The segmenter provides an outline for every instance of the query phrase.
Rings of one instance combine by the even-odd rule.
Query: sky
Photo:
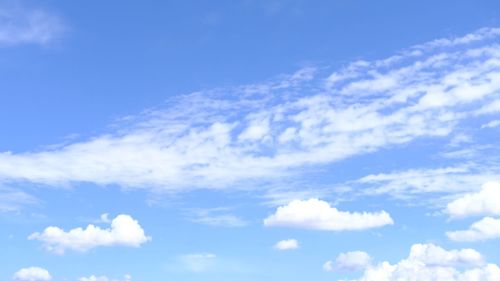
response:
[[[499,281],[500,277],[500,39],[499,2],[495,0],[455,1],[340,0],[326,1],[287,0],[191,1],[0,0],[0,281],[195,281],[316,280],[385,281],[402,280]]]

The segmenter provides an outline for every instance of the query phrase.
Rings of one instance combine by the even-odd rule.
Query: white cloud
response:
[[[387,212],[383,211],[371,213],[372,212],[350,212],[340,211],[335,208],[330,206],[327,202],[316,199],[310,199],[308,200],[295,200],[284,206],[278,207],[275,213],[264,220],[264,225],[268,226],[289,227],[309,229],[334,231],[359,230],[380,227],[393,224],[393,220]]]
[[[47,281],[52,280],[52,278],[49,272],[45,269],[38,267],[27,267],[29,268],[25,268],[21,269],[14,274],[13,279],[17,281]]]
[[[88,277],[81,277],[77,280],[80,281],[131,281],[132,279],[130,275],[126,275],[121,279],[113,279],[109,278],[106,276],[98,276],[92,275]]]
[[[500,183],[496,182],[489,182],[484,184],[479,192],[475,193],[469,193],[449,203],[446,209],[447,213],[452,217],[463,217],[481,215],[500,215]]]
[[[98,276],[92,275],[88,277],[82,277],[77,280],[81,281],[109,281],[110,279],[108,277],[104,276]]]
[[[446,250],[438,246],[431,244],[415,244],[411,248],[408,258],[404,259],[393,265],[387,261],[382,262],[377,265],[367,267],[363,276],[357,281],[371,281],[375,280],[380,281],[413,280],[437,280],[460,281],[475,281],[479,280],[486,281],[498,281],[500,277],[500,268],[494,264],[486,264],[481,254],[472,249],[452,250]]]
[[[500,219],[497,219],[489,217],[486,217],[472,224],[468,230],[454,231],[447,232],[446,234],[448,238],[454,241],[462,241],[468,242],[485,240],[489,239],[500,238]]]
[[[255,141],[263,139],[269,132],[270,128],[269,127],[269,122],[266,117],[261,120],[257,119],[258,120],[251,120],[247,128],[245,128],[243,132],[238,136],[238,140],[243,141]]]
[[[36,232],[30,235],[28,239],[41,241],[45,249],[56,254],[63,254],[67,250],[71,250],[81,252],[85,252],[96,247],[105,246],[119,246],[138,247],[152,238],[145,236],[144,231],[137,221],[128,215],[121,214],[114,218],[111,223],[111,227],[107,229],[102,229],[91,224],[84,229],[78,227],[67,232],[58,227],[52,226],[48,227],[41,233]]]
[[[341,71],[326,74],[309,68],[267,83],[195,93],[170,100],[166,109],[150,110],[138,116],[132,116],[117,125],[116,131],[98,135],[91,139],[73,142],[53,149],[17,153],[9,152],[0,153],[0,180],[4,182],[31,182],[50,185],[65,185],[77,182],[87,182],[99,185],[117,185],[129,188],[145,188],[174,191],[196,188],[238,188],[256,186],[278,179],[298,178],[311,167],[327,165],[353,156],[399,146],[426,137],[440,138],[452,134],[461,123],[475,117],[475,112],[499,97],[500,84],[500,46],[495,44],[499,29],[483,29],[460,38],[441,40],[415,47],[383,60],[355,62],[346,67],[348,76]]]
[[[109,218],[109,214],[107,213],[105,213],[101,215],[99,221],[99,222],[104,223],[111,223],[111,220]]]
[[[440,168],[430,169],[414,169],[389,173],[384,173],[368,175],[352,183],[364,195],[386,195],[402,199],[411,199],[419,195],[433,193],[444,195],[462,194],[465,192],[477,191],[480,186],[485,182],[495,180],[500,180],[499,171],[500,170],[488,167],[473,165],[463,165]],[[447,202],[449,202],[449,198],[443,198]],[[414,204],[416,200],[412,200]]]
[[[328,272],[332,272],[335,271],[335,266],[334,262],[329,260],[330,261],[326,261],[323,265],[323,270]]]
[[[324,262],[323,269],[328,272],[337,271],[355,271],[364,269],[371,264],[371,258],[366,252],[360,251],[354,251],[350,252],[342,253],[336,258],[335,262],[331,261]]]
[[[495,128],[500,126],[500,120],[493,120],[481,126],[481,128]]]
[[[288,239],[286,240],[282,240],[278,242],[274,245],[274,248],[278,250],[291,250],[298,249],[299,247],[299,242],[295,239]]]
[[[8,188],[0,186],[0,212],[4,212],[19,211],[23,206],[36,204],[38,201],[36,198],[21,190],[16,189],[12,188]]]
[[[493,100],[493,101],[485,105],[478,109],[475,113],[479,115],[493,114],[499,112],[500,112],[500,100]]]
[[[191,210],[191,216],[190,220],[193,222],[210,226],[219,227],[243,227],[249,224],[248,222],[241,218],[235,215],[226,212],[231,208],[212,208],[210,209],[201,209]]]
[[[37,44],[44,45],[49,43],[60,36],[65,28],[59,17],[46,11],[38,9],[30,9],[18,6],[14,7],[7,6],[0,3],[0,46],[9,46],[23,44]]]
[[[180,259],[181,262],[185,268],[186,269],[193,272],[204,272],[209,270],[213,268],[217,256],[215,254],[209,253],[198,253],[194,254],[190,254],[181,256]]]

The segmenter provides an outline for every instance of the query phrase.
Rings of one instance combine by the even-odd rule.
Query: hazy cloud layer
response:
[[[0,47],[11,46],[23,44],[33,44],[46,45],[59,37],[64,31],[66,29],[63,24],[61,19],[57,16],[49,12],[42,9],[35,9],[22,6],[19,4],[11,4],[6,1],[0,1]]]

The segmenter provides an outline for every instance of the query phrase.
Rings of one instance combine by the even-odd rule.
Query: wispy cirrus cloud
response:
[[[25,44],[34,44],[45,45],[60,37],[59,36],[64,32],[66,28],[61,19],[56,15],[48,11],[41,9],[36,9],[23,6],[19,3],[15,4],[5,1],[0,1],[0,46],[11,46]]]
[[[252,188],[277,179],[299,178],[311,168],[324,166],[354,156],[397,147],[426,138],[447,138],[460,124],[478,116],[489,118],[495,111],[480,111],[495,103],[499,97],[500,83],[500,47],[496,42],[500,29],[482,29],[463,37],[438,40],[410,48],[386,59],[374,61],[356,61],[333,73],[313,68],[305,68],[292,75],[283,76],[265,83],[193,93],[170,100],[164,109],[149,110],[142,114],[126,118],[116,131],[52,149],[17,153],[7,152],[0,153],[0,180],[7,182],[28,182],[51,185],[64,185],[81,182],[87,182],[99,185],[117,185],[127,188],[146,188],[158,191],[178,191],[196,188]]]
[[[35,204],[39,202],[39,200],[33,196],[21,190],[13,188],[4,187],[0,186],[0,212],[13,212],[18,211],[27,205],[31,205]]]
[[[243,227],[248,225],[249,223],[240,217],[230,213],[231,208],[227,208],[219,207],[220,208],[200,209],[194,209],[189,211],[188,218],[192,222],[205,225],[216,227]]]
[[[438,168],[427,168],[415,169],[368,175],[361,178],[351,184],[358,187],[363,195],[387,195],[401,199],[409,199],[424,195],[433,194],[440,194],[446,197],[455,194],[463,194],[469,192],[478,190],[484,182],[499,179],[498,170],[496,167],[489,167],[470,163],[461,165]]]

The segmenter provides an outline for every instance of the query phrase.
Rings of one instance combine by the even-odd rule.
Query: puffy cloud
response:
[[[46,269],[38,267],[27,267],[29,268],[25,268],[21,269],[14,274],[13,279],[17,281],[47,281],[52,280],[52,278],[50,274]]]
[[[469,242],[489,239],[500,238],[500,219],[497,219],[489,217],[486,217],[472,224],[468,230],[452,231],[446,233],[449,239],[456,241],[465,241]]]
[[[286,240],[282,240],[278,242],[274,245],[274,248],[278,250],[291,250],[298,249],[299,247],[299,242],[295,239],[288,239]]]
[[[440,40],[414,47],[382,60],[354,62],[335,72],[326,74],[309,68],[265,83],[195,93],[170,100],[165,109],[153,110],[130,117],[115,126],[119,129],[84,140],[75,141],[55,148],[38,151],[0,152],[0,182],[30,182],[52,185],[65,185],[75,182],[88,182],[93,184],[176,191],[194,188],[233,188],[255,186],[275,180],[299,177],[313,165],[322,166],[354,156],[403,145],[424,137],[445,137],[453,133],[459,125],[476,116],[478,110],[498,98],[500,86],[499,58],[500,48],[496,43],[499,35],[498,29],[483,29],[460,38]]]
[[[479,192],[475,193],[470,193],[449,203],[446,209],[448,214],[452,217],[463,217],[479,215],[500,215],[500,183],[496,182],[489,182],[484,184]]]
[[[496,281],[500,280],[500,268],[494,264],[486,264],[481,254],[472,249],[452,250],[446,250],[438,246],[431,244],[415,244],[411,248],[408,258],[404,259],[393,265],[386,261],[382,262],[377,265],[367,267],[363,276],[357,281],[370,281],[423,280],[473,281],[481,280],[488,281]]]
[[[328,261],[324,263],[323,268],[326,271],[352,271],[361,270],[367,267],[371,262],[371,258],[366,252],[360,251],[353,251],[339,254],[335,261]]]
[[[371,213],[367,212],[360,213],[356,212],[350,212],[340,211],[335,208],[330,206],[327,202],[316,199],[310,199],[308,200],[295,200],[284,206],[278,207],[275,213],[264,220],[264,225],[269,226],[275,226],[301,228],[309,229],[334,231],[353,230],[360,230],[378,227],[393,224],[393,220],[387,212],[383,211]]]
[[[84,252],[96,247],[105,246],[121,246],[138,247],[152,238],[146,236],[144,231],[137,221],[128,215],[121,214],[114,218],[111,222],[110,228],[106,229],[101,229],[100,227],[90,224],[85,229],[81,228],[76,228],[67,232],[58,227],[52,226],[48,227],[41,233],[36,232],[29,236],[29,240],[37,240],[42,242],[45,249],[56,254],[63,254],[67,250],[71,250],[80,252]]]
[[[4,5],[7,3],[0,3],[0,46],[9,46],[21,44],[39,44],[44,45],[59,37],[65,28],[61,20],[55,15],[39,9],[31,9],[24,7],[17,6],[15,7]]]

